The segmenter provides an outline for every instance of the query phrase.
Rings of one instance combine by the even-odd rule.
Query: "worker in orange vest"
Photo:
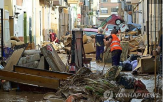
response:
[[[105,53],[107,50],[109,46],[110,48],[112,59],[112,65],[115,66],[119,66],[120,58],[122,52],[122,48],[120,44],[120,41],[116,34],[117,34],[117,31],[113,29],[110,36],[109,37],[107,42],[106,43],[106,47],[104,51]]]

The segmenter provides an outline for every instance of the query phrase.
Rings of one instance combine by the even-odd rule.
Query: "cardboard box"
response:
[[[85,53],[91,53],[96,51],[95,46],[94,48],[94,43],[87,43],[89,44],[84,44],[84,47]]]
[[[83,42],[84,44],[87,43],[88,40],[86,35],[83,35]]]
[[[139,72],[142,73],[154,73],[155,63],[155,62],[154,58],[149,58],[151,57],[147,58],[149,57],[144,57],[140,59],[139,60],[140,67]],[[158,70],[159,64],[160,64],[158,60],[157,59],[156,70]]]
[[[87,40],[88,38],[87,43],[91,43],[92,42],[93,44],[93,41],[91,37],[89,36],[87,36]]]

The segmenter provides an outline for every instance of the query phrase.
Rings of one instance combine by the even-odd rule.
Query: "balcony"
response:
[[[139,3],[140,0],[131,0],[131,4],[135,4]]]
[[[126,0],[126,3],[131,3],[131,0]]]
[[[53,1],[53,5],[56,6],[60,6],[61,4],[60,0],[51,0]]]
[[[67,0],[68,4],[77,4],[79,0]]]
[[[131,4],[131,0],[126,0],[126,4]]]

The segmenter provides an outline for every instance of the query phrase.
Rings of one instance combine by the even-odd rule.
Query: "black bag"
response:
[[[119,86],[120,85],[122,85],[126,88],[124,89],[134,89],[135,78],[133,77],[125,76],[121,76],[118,81]]]
[[[122,71],[132,71],[132,65],[129,63],[123,63],[122,67]]]

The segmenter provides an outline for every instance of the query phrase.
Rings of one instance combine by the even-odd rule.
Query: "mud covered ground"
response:
[[[3,92],[1,89],[0,94],[0,102],[49,102],[51,101],[47,101],[43,100],[43,97],[45,93],[41,93],[29,92],[16,92],[15,90],[8,92]],[[142,80],[142,81],[146,86],[148,91],[152,93],[154,88],[154,75],[149,75],[145,76],[135,76],[136,79]],[[104,64],[105,63],[97,63],[95,62],[95,58],[93,57],[91,63],[91,69],[93,72],[97,72],[103,70]],[[65,54],[59,54],[59,55],[65,64],[66,64],[67,60],[67,55]],[[106,64],[104,70],[105,73],[106,71],[109,67],[110,66],[112,65],[110,64]],[[141,99],[134,99],[130,102],[141,102]],[[124,72],[127,74],[131,76],[132,76],[131,72]],[[93,56],[95,55],[91,55]]]

